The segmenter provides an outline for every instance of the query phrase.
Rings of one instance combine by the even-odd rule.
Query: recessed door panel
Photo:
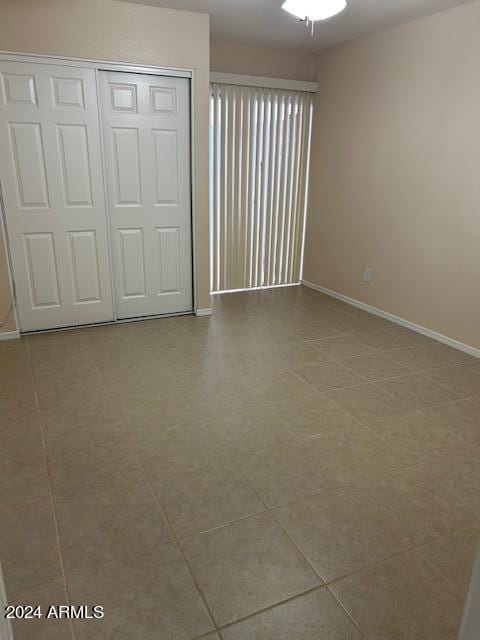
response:
[[[53,77],[52,82],[55,107],[64,108],[77,108],[84,109],[85,106],[83,80],[80,78],[58,77]]]
[[[6,102],[7,105],[37,105],[37,96],[34,76],[30,74],[16,73],[5,73],[3,76],[4,90]]]
[[[4,98],[0,103],[0,150],[0,178],[5,206],[7,233],[11,252],[21,331],[28,331],[113,320],[113,309],[101,151],[98,105],[94,70],[76,67],[31,63],[0,62]]]
[[[120,249],[122,272],[122,298],[139,297],[145,297],[146,291],[144,262],[145,258],[144,253],[143,229],[123,229],[119,231]]]
[[[118,317],[123,318],[188,311],[192,309],[192,278],[189,107],[189,83],[187,79],[123,73],[103,72],[100,77],[103,126],[106,145],[107,182]]]
[[[178,201],[178,179],[177,150],[178,146],[177,133],[175,130],[154,130],[152,131],[155,154],[155,205],[175,205]]]
[[[23,208],[30,207],[49,207],[49,203],[42,132],[40,123],[21,123],[9,123],[11,144],[16,185],[18,194],[19,206]]]
[[[90,303],[96,303],[101,301],[101,285],[99,275],[99,266],[96,234],[94,230],[88,230],[84,231],[72,231],[68,233],[69,239],[73,281],[75,294],[74,301],[77,304]]]
[[[59,147],[61,161],[65,207],[89,207],[93,206],[91,183],[91,175],[87,136],[87,127],[83,125],[61,125],[57,127]]]
[[[157,229],[159,266],[159,294],[180,292],[181,278],[180,249],[180,235],[178,227],[164,228]]]
[[[33,233],[24,235],[25,247],[25,255],[27,266],[29,279],[31,298],[32,308],[60,306],[60,300],[58,274],[55,254],[53,233]]]
[[[115,192],[115,202],[116,206],[141,206],[141,200],[140,155],[139,142],[139,131],[135,128],[119,128],[111,128],[112,140],[112,158],[114,166]]]

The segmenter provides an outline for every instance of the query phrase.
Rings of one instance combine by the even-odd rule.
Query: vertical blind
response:
[[[299,283],[303,248],[312,106],[312,98],[310,93],[266,88],[213,84],[211,102],[211,201],[211,292]]]

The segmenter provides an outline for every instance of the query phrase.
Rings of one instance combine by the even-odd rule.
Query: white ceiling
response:
[[[134,2],[158,6],[207,13],[211,15],[211,36],[212,40],[297,49],[314,52],[327,47],[356,38],[364,34],[465,3],[471,0],[347,0],[348,6],[344,12],[325,21],[316,23],[313,38],[306,30],[305,25],[280,8],[284,0],[128,0]]]

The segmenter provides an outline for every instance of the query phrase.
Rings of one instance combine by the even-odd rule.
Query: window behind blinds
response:
[[[211,292],[299,283],[300,277],[304,234],[312,105],[311,93],[254,87],[213,84],[211,105]]]

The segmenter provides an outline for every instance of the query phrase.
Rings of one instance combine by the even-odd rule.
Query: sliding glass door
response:
[[[211,103],[211,291],[215,292],[299,283],[300,276],[304,233],[312,102],[311,94],[304,92],[218,84],[213,84]]]

